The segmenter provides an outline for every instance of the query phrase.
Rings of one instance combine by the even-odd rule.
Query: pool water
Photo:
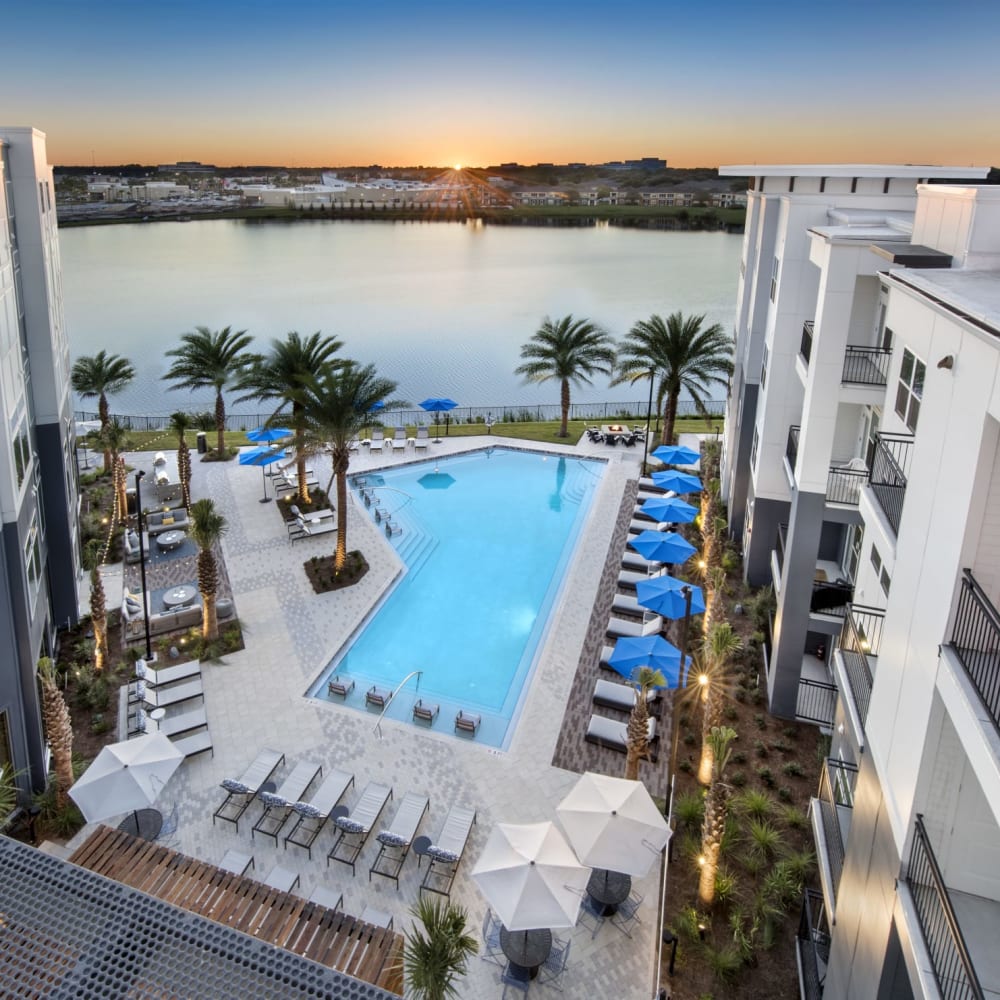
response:
[[[373,685],[393,690],[413,670],[423,671],[419,679],[411,679],[392,702],[387,716],[410,721],[416,699],[441,705],[434,729],[451,734],[458,709],[481,714],[483,721],[475,740],[499,747],[508,745],[515,720],[569,562],[605,466],[604,461],[493,447],[456,456],[410,464],[353,479],[353,486],[363,483],[401,531],[390,537],[407,569],[383,602],[309,690],[310,695],[338,702],[343,700],[327,694],[327,681],[333,673],[356,682],[347,704],[364,708],[364,693]]]

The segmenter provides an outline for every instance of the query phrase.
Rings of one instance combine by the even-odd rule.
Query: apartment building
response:
[[[31,128],[0,128],[0,402],[5,420],[0,435],[0,642],[0,766],[23,772],[19,782],[25,790],[43,788],[47,765],[35,669],[38,658],[53,652],[56,627],[77,621],[80,554],[74,432],[69,383],[70,357],[62,310],[60,267],[52,170],[46,160],[45,135]]]
[[[775,584],[777,609],[766,673],[769,702],[778,714],[812,719],[830,728],[832,749],[811,811],[822,890],[805,894],[800,931],[800,989],[806,998],[986,997],[1000,995],[1000,727],[1000,188],[924,182],[935,177],[958,182],[982,178],[986,172],[949,167],[735,167],[753,176],[740,285],[737,353],[723,470],[733,533],[742,539],[750,579]]]

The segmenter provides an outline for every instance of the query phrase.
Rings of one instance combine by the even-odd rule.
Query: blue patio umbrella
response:
[[[678,445],[661,445],[652,452],[652,456],[666,464],[679,465],[692,465],[700,460],[700,454],[692,449]]]
[[[266,495],[266,480],[263,468],[284,457],[284,449],[259,447],[239,454],[239,465],[261,466],[262,470],[262,479],[264,486],[264,495],[259,502],[264,503],[272,499]]]
[[[426,411],[437,414],[448,411],[455,408],[458,404],[454,401],[448,398],[439,398],[431,397],[419,403],[419,406]],[[436,416],[435,423],[435,441],[439,443],[439,439],[437,435],[438,427],[438,420]]]
[[[667,687],[676,688],[680,686],[680,674],[681,652],[660,635],[639,637],[623,637],[617,641],[610,657],[607,662],[613,669],[627,679],[632,680],[639,669],[644,666],[660,671],[667,680]],[[690,665],[690,656],[686,660],[685,678]]]
[[[668,575],[661,575],[638,581],[636,587],[636,594],[638,603],[656,613],[673,620],[683,618],[687,612],[687,604],[683,588],[689,587],[691,591],[691,602],[690,611],[691,615],[704,613],[706,609],[703,593],[700,587],[685,582]]]
[[[643,514],[659,522],[680,523],[692,523],[699,512],[698,508],[676,497],[651,497],[643,503],[641,509]]]
[[[292,429],[276,427],[260,427],[252,430],[248,431],[246,435],[251,441],[259,443],[268,443],[284,439],[290,437],[293,433]]]
[[[666,531],[647,530],[634,537],[630,538],[628,544],[648,560],[673,564],[683,563],[697,550],[680,535],[674,532]]]
[[[368,414],[374,414],[379,412],[385,408],[385,401],[379,400],[372,404],[368,409]]]
[[[653,482],[658,486],[666,490],[671,490],[679,494],[686,494],[700,492],[704,489],[700,480],[697,476],[672,470],[654,472],[652,476]]]

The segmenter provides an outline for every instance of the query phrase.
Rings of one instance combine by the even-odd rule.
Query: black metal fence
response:
[[[894,532],[898,534],[907,481],[906,472],[909,462],[909,456],[913,441],[913,435],[894,435],[878,433],[873,451],[870,467],[870,480],[871,488]]]
[[[1000,614],[976,581],[970,569],[963,569],[958,607],[952,631],[950,645],[958,657],[996,727],[1000,731]]]
[[[814,681],[807,678],[800,678],[797,693],[796,718],[830,728],[834,722],[838,690],[835,685],[826,682]]]
[[[878,657],[884,614],[883,610],[852,604],[847,610],[840,636],[840,651],[852,695],[863,725],[866,723],[873,684],[873,672],[869,657]]]
[[[843,617],[846,613],[853,596],[853,585],[845,583],[814,581],[810,603],[810,612]]]
[[[892,353],[889,349],[874,347],[860,347],[848,345],[846,349],[841,382],[860,385],[883,386],[887,384],[888,369]]]
[[[814,321],[805,321],[803,325],[802,334],[800,345],[800,354],[803,358],[808,369],[810,361],[814,327]]]
[[[861,488],[868,479],[868,470],[857,470],[840,467],[829,467],[826,497],[829,502],[854,506],[858,506]]]
[[[804,1000],[818,1000],[822,998],[827,965],[829,960],[830,936],[827,925],[822,894],[815,889],[806,889],[803,894],[799,928],[796,936],[802,975],[802,993]]]
[[[916,910],[939,990],[943,1000],[983,1000],[984,994],[974,968],[942,875],[924,827],[922,815],[917,814],[906,879]]]
[[[845,845],[840,811],[853,809],[853,794],[858,768],[844,761],[828,757],[820,777],[820,784],[817,797],[831,873],[833,890],[835,897],[842,872],[845,855]]]

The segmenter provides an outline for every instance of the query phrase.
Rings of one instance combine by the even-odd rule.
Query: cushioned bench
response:
[[[585,737],[586,741],[620,752],[627,752],[627,723],[620,722],[597,715],[591,715]],[[647,723],[648,756],[651,761],[655,762],[657,758],[653,748],[658,740],[658,735],[656,731],[656,719],[650,718]]]

